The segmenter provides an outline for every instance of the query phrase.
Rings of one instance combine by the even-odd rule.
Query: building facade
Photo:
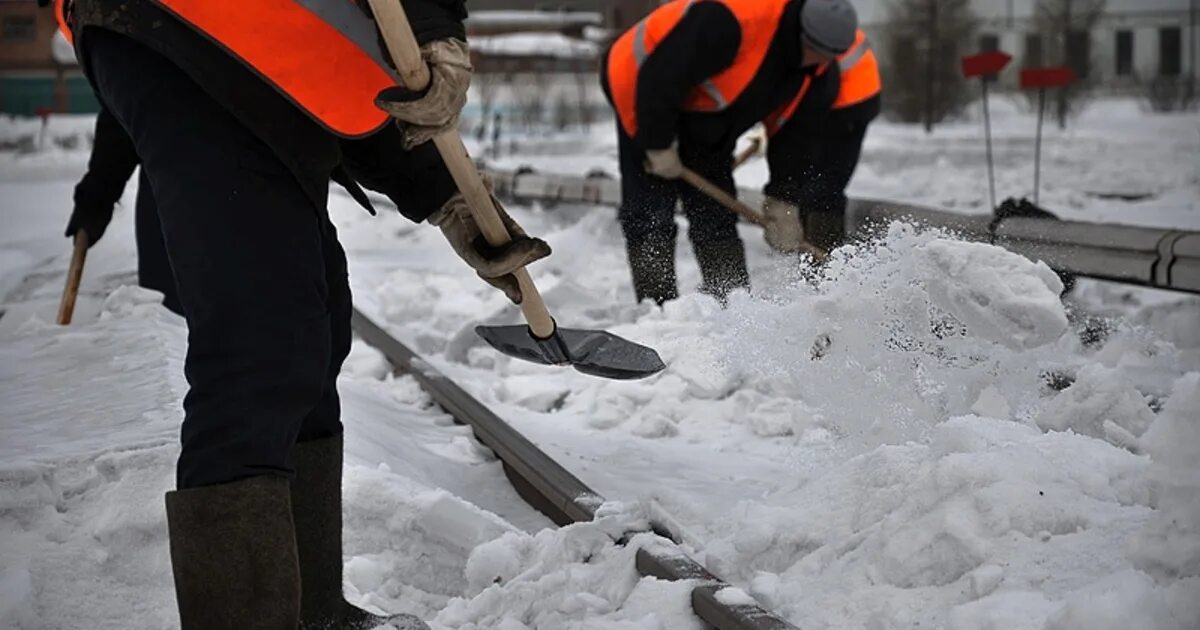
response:
[[[34,0],[0,0],[0,113],[20,115],[32,115],[42,112],[95,112],[98,104],[90,87],[69,50],[64,51],[65,42],[55,43],[57,24],[51,9],[39,7]]]
[[[1074,65],[1086,66],[1089,80],[1097,86],[1115,91],[1128,91],[1159,78],[1185,80],[1198,78],[1200,0],[1106,0],[1087,31],[1070,37],[1068,56],[1087,63]],[[971,0],[970,6],[979,23],[974,52],[999,49],[1015,57],[1011,68],[1063,65],[1063,57],[1053,54],[1044,18],[1039,18],[1039,7],[1053,7],[1053,15],[1060,16],[1065,8],[1074,15],[1073,23],[1080,24],[1080,14],[1092,1],[1086,0]],[[852,0],[868,33],[877,38],[886,36],[888,17],[888,0]],[[1016,86],[1018,73],[1010,69],[999,79],[1002,85]],[[928,0],[931,5],[939,0]]]
[[[523,10],[556,11],[572,11],[595,12],[603,15],[606,28],[622,31],[631,26],[654,8],[660,4],[659,0],[468,0],[468,11]]]

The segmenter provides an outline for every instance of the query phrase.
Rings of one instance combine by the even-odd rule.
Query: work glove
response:
[[[494,248],[488,244],[476,222],[462,193],[457,191],[441,208],[428,218],[428,222],[439,227],[454,251],[488,283],[504,292],[513,303],[519,304],[522,299],[521,291],[513,272],[535,261],[549,256],[551,252],[549,245],[541,239],[527,236],[524,230],[508,214],[493,194],[492,199],[500,218],[511,238],[510,243]],[[489,193],[492,188],[488,182]]]
[[[678,150],[678,141],[673,141],[671,145],[664,149],[646,151],[646,159],[644,167],[647,173],[666,179],[676,179],[682,176],[684,166],[680,158]]]
[[[65,234],[66,238],[73,238],[80,229],[84,230],[87,235],[89,248],[100,239],[113,217],[113,207],[110,205],[106,207],[102,204],[81,204],[77,203],[69,219]]]
[[[430,83],[423,92],[412,92],[401,85],[383,90],[376,97],[375,104],[397,120],[402,132],[404,149],[409,149],[428,141],[444,131],[457,128],[459,114],[466,102],[472,71],[467,42],[452,38],[431,41],[420,48],[422,55],[430,70]]]
[[[767,197],[764,203],[763,210],[765,221],[764,226],[764,237],[767,243],[775,250],[784,253],[793,253],[801,251],[806,241],[798,206],[772,197]]]

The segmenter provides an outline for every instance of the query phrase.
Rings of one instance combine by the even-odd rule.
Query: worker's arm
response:
[[[740,26],[732,12],[721,3],[701,1],[694,4],[646,59],[639,71],[635,105],[638,124],[638,141],[645,150],[660,150],[670,146],[676,134],[676,125],[682,103],[690,90],[730,66],[734,61],[741,42]]]
[[[140,162],[132,141],[124,129],[108,110],[102,106],[96,121],[93,143],[87,171],[74,190],[74,206],[66,231],[67,238],[73,237],[78,230],[83,229],[89,236],[89,245],[98,241],[111,221],[115,205],[122,197],[127,181]]]
[[[823,185],[823,155],[831,106],[836,98],[840,84],[840,73],[836,64],[832,64],[825,72],[815,76],[808,92],[786,124],[768,140],[767,160],[770,179],[763,191],[767,196],[803,206],[804,198],[811,192],[804,189]]]
[[[439,118],[420,134],[422,142],[416,142],[412,136],[421,125],[407,122],[391,125],[366,138],[340,141],[344,171],[357,183],[368,189],[385,195],[394,202],[404,216],[416,222],[422,221],[442,207],[457,189],[435,146],[427,141],[438,129],[453,124],[463,103],[470,72],[469,67],[462,73],[452,70],[454,84],[436,86],[445,102],[423,104],[424,108],[436,110],[432,115]],[[402,4],[416,40],[421,46],[446,45],[459,49],[454,41],[465,41],[466,6],[464,0],[404,0]],[[372,14],[368,0],[356,0],[368,14]],[[446,78],[438,68],[433,68],[433,81]],[[409,101],[407,106],[423,106],[421,97]],[[340,182],[349,188],[353,194],[352,182]],[[431,85],[425,96],[435,88]]]
[[[423,45],[434,40],[452,38],[465,40],[466,36],[463,21],[468,17],[465,0],[404,0],[402,3],[418,44]]]
[[[403,149],[402,131],[394,125],[388,125],[380,131],[366,138],[340,141],[344,167],[351,177],[365,188],[385,195],[396,204],[401,214],[415,222],[421,222],[440,208],[458,190],[437,149],[432,142],[427,142],[408,150]]]

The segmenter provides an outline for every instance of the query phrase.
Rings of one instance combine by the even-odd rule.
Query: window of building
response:
[[[1182,40],[1180,27],[1164,27],[1159,29],[1159,75],[1167,77],[1180,76],[1182,68]]]
[[[1118,76],[1130,76],[1133,72],[1133,32],[1128,30],[1118,30],[1115,35],[1115,74]]]
[[[36,38],[36,29],[34,16],[28,15],[4,16],[0,30],[0,39],[7,41],[34,41]]]
[[[1041,35],[1037,33],[1029,33],[1025,35],[1024,48],[1024,67],[1031,68],[1044,67],[1043,39]]]

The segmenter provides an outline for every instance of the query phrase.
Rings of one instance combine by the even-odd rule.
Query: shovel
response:
[[[89,239],[85,231],[81,229],[75,233],[73,252],[61,301],[56,321],[58,325],[69,325],[72,319],[78,292],[81,284],[82,274],[89,243]]]
[[[753,157],[758,154],[762,147],[763,143],[763,139],[761,135],[753,135],[750,139],[750,145],[742,151],[734,156],[732,168],[735,170],[744,164]]]
[[[698,190],[755,225],[763,226],[767,223],[765,216],[758,212],[690,169],[684,167],[680,178]],[[816,261],[820,262],[828,259],[828,252],[821,248],[807,242],[802,242],[800,252],[810,254]]]
[[[582,373],[613,379],[632,379],[648,377],[666,368],[656,351],[607,332],[558,328],[527,271],[523,268],[514,272],[523,296],[520,307],[528,325],[502,326],[478,326],[475,331],[498,351],[513,357],[545,365],[570,365]],[[493,205],[492,199],[456,130],[446,130],[432,140],[466,201],[487,243],[494,247],[502,246],[511,240]],[[414,91],[424,90],[430,80],[428,68],[424,62],[401,3],[394,0],[369,0],[403,86]]]

